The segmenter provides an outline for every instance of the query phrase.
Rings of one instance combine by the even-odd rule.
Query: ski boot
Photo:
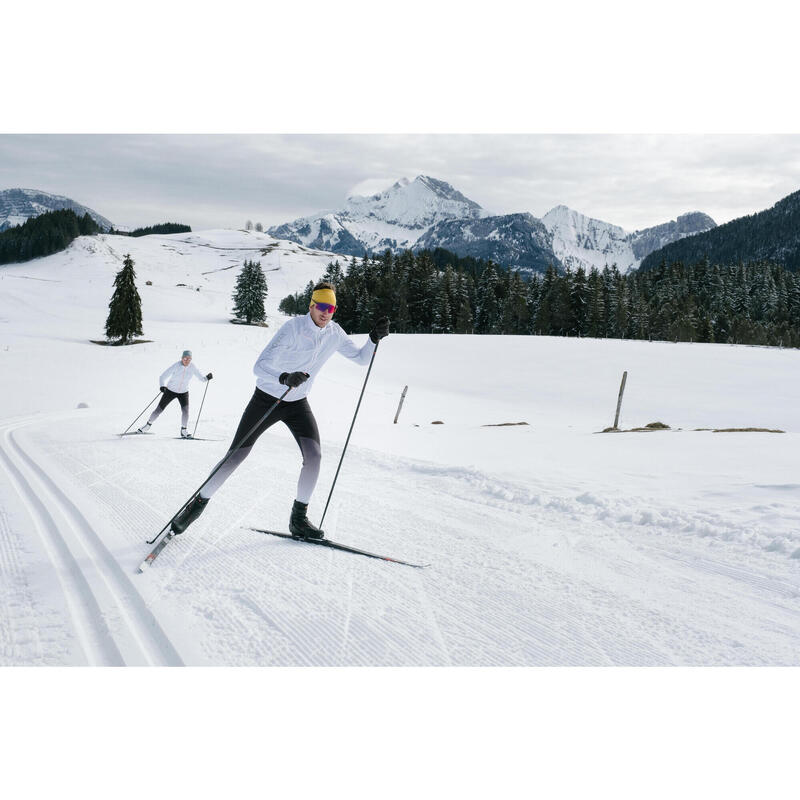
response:
[[[182,427],[180,433],[181,438],[185,439],[189,439],[193,438],[191,434],[188,433],[188,429],[184,427]]]
[[[150,424],[149,422],[137,429],[137,433],[143,434],[147,432],[151,426],[151,422]]]
[[[171,529],[174,534],[181,534],[201,515],[210,499],[204,499],[198,493],[186,507],[172,522]]]
[[[306,514],[308,505],[295,500],[292,509],[290,517],[289,526],[290,533],[296,538],[303,539],[320,539],[324,538],[324,532],[312,524],[308,519]]]

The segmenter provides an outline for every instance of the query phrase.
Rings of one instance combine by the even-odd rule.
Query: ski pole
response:
[[[118,434],[123,437],[145,412],[159,396],[161,393],[160,389],[156,395],[147,405],[134,420],[122,434]]]
[[[240,440],[235,446],[231,448],[223,459],[214,469],[198,488],[152,539],[147,541],[148,544],[153,544],[167,529],[179,514],[181,514],[200,492],[202,488],[216,473],[230,457],[233,453],[240,449],[242,445],[258,428],[269,416],[278,405],[286,396],[292,387],[289,387],[276,401],[267,411]]]
[[[319,526],[321,528],[332,496],[343,460],[350,438],[360,406],[377,351],[379,342],[378,341],[373,352],[355,412],[340,459],[332,485]]]
[[[199,425],[199,421],[208,388],[208,383],[211,381],[206,381],[206,384],[203,397],[201,403],[201,405],[196,422],[196,423],[192,437],[193,438],[195,437],[198,425]]]

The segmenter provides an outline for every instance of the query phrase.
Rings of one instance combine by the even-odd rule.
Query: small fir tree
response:
[[[109,303],[109,313],[106,323],[106,335],[108,339],[118,339],[120,344],[127,344],[135,336],[143,335],[142,324],[141,300],[135,285],[135,279],[134,262],[128,253],[123,262],[123,267],[117,274],[114,281],[114,292]]]
[[[242,269],[237,279],[235,289],[233,294],[234,306],[233,312],[236,319],[250,324],[264,322],[266,316],[264,302],[268,291],[267,280],[262,270],[260,262],[245,261]]]

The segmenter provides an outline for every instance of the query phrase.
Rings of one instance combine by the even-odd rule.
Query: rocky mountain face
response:
[[[529,213],[521,213],[462,220],[451,220],[438,223],[427,230],[417,241],[414,250],[444,248],[462,257],[467,256],[487,260],[522,271],[535,272],[544,272],[550,264],[558,268],[562,266],[553,249],[553,237],[542,222]]]
[[[637,259],[641,260],[651,253],[671,243],[692,235],[705,232],[716,227],[714,220],[709,216],[701,212],[691,212],[680,216],[675,220],[640,231],[635,232],[629,236],[634,254]]]
[[[80,204],[69,198],[37,190],[16,188],[0,191],[0,232],[7,229],[23,223],[28,219],[48,212],[57,210],[70,209],[80,216],[87,213],[106,231],[113,227],[110,221],[93,210]]]

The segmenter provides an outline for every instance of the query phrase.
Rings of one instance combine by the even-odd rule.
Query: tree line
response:
[[[691,265],[677,262],[623,275],[614,267],[558,271],[552,266],[543,274],[524,275],[514,270],[505,270],[490,261],[465,264],[457,257],[429,252],[391,254],[388,250],[379,257],[352,258],[344,269],[338,260],[330,263],[321,279],[337,286],[337,320],[348,332],[367,332],[376,317],[387,314],[395,331],[405,333],[457,333],[570,336],[712,342],[800,347],[800,276],[766,260],[728,265],[701,260]],[[313,285],[311,281],[304,291],[283,298],[279,310],[289,314],[306,313]]]
[[[154,234],[159,234],[161,235],[179,233],[188,233],[192,230],[190,226],[178,223],[167,222],[146,227],[137,228],[130,231],[122,231],[111,229],[109,233],[115,235],[135,237],[139,237]]]
[[[70,209],[49,212],[27,219],[23,224],[9,229],[0,233],[0,264],[17,263],[52,254],[66,249],[77,236],[101,233],[101,229],[88,213],[80,216]]]

